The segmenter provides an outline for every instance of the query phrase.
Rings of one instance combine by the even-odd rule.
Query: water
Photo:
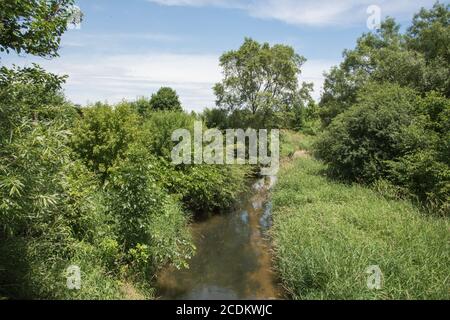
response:
[[[268,201],[268,191],[276,182],[275,178],[257,180],[253,187],[253,194],[241,201],[240,209],[225,215],[216,215],[204,221],[196,223],[191,227],[197,249],[197,253],[190,262],[190,270],[177,270],[169,268],[160,274],[157,281],[158,293],[161,299],[180,300],[200,300],[217,299],[221,300],[252,299],[277,299],[282,298],[282,293],[275,274],[272,269],[272,260],[270,244],[267,236],[267,232],[271,225],[271,205]]]

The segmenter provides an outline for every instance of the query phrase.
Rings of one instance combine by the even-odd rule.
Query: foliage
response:
[[[400,28],[393,19],[387,19],[377,33],[364,34],[358,41],[355,49],[344,51],[344,62],[331,70],[326,79],[319,113],[326,128],[317,144],[317,153],[329,166],[334,175],[352,181],[358,181],[370,184],[380,179],[387,181],[423,203],[435,213],[449,214],[450,167],[449,158],[449,83],[450,67],[448,57],[449,37],[449,5],[436,3],[431,10],[422,9],[414,18],[412,24],[404,35],[399,32]]]
[[[205,109],[201,116],[208,128],[217,128],[221,130],[232,129],[245,129],[249,128],[258,129],[271,129],[275,128],[280,129],[309,130],[314,133],[317,127],[317,123],[318,117],[316,104],[310,95],[313,85],[304,83],[297,97],[293,100],[291,104],[285,106],[276,111],[270,108],[262,108],[254,113],[246,109],[237,109],[232,111],[222,108]]]
[[[72,147],[85,162],[90,169],[105,176],[108,170],[116,159],[122,156],[130,144],[136,140],[138,136],[138,126],[140,121],[138,116],[134,111],[131,106],[125,103],[120,104],[114,109],[107,105],[98,103],[93,106],[82,110],[82,115],[75,124],[73,130],[73,135],[71,143]]]
[[[223,70],[224,78],[222,82],[215,85],[214,89],[217,99],[217,106],[231,111],[240,110],[246,110],[252,115],[259,113],[264,119],[269,113],[280,112],[289,107],[299,98],[298,76],[302,73],[300,69],[306,59],[294,52],[293,48],[283,45],[275,45],[271,47],[268,43],[261,44],[251,39],[246,38],[243,45],[236,51],[230,51],[223,54],[220,60],[220,64]]]
[[[449,237],[448,233],[449,223],[448,219],[423,215],[417,208],[407,201],[386,199],[371,190],[356,184],[351,186],[329,180],[323,174],[327,167],[312,158],[305,158],[286,165],[280,174],[278,183],[273,194],[274,226],[272,232],[275,254],[275,266],[283,281],[283,285],[294,299],[387,299],[449,299],[448,285]],[[383,274],[381,290],[370,290],[367,285],[368,276],[365,270],[374,265],[379,266]]]
[[[171,153],[176,143],[172,141],[172,135],[175,130],[182,129],[188,129],[193,136],[194,123],[197,119],[195,117],[181,112],[153,112],[148,117],[144,123],[142,132],[143,134],[143,142],[151,153],[168,161],[171,159]]]
[[[152,111],[152,107],[149,99],[145,97],[140,97],[135,100],[137,101],[129,102],[128,103],[141,117],[145,117],[149,114],[148,113]]]
[[[2,9],[0,12],[0,51],[9,53],[12,50],[20,54],[22,52],[44,57],[50,57],[57,56],[60,43],[61,36],[66,30],[70,22],[70,18],[73,11],[74,0],[30,0],[26,1],[10,0],[1,0],[0,5]]]
[[[414,116],[415,112],[414,105],[418,99],[414,91],[393,85],[370,85],[358,96],[358,102],[347,111],[338,116],[331,124],[327,131],[323,133],[317,147],[317,153],[321,159],[330,164],[332,171],[344,178],[352,180],[359,179],[370,182],[386,173],[383,171],[384,161],[400,157],[415,147],[423,146],[425,142],[419,127],[415,128]]]
[[[61,86],[65,80],[65,78],[46,72],[36,64],[31,67],[8,69],[4,67],[0,67],[0,146],[7,140],[12,140],[13,131],[19,127],[25,121],[50,121],[58,118],[67,121],[71,121],[75,115],[75,110],[70,104],[65,103],[63,95],[60,92]]]
[[[231,166],[197,165],[193,165],[189,166],[185,165],[174,166],[170,164],[171,160],[171,152],[175,144],[171,138],[172,133],[178,129],[187,129],[193,136],[195,116],[177,112],[154,112],[144,124],[144,136],[143,140],[151,153],[160,157],[160,166],[154,173],[168,190],[172,193],[180,196],[185,207],[195,213],[212,212],[225,210],[234,204],[235,200],[245,188],[245,179],[250,171],[247,167],[240,168]],[[203,130],[207,130],[206,125]]]
[[[182,111],[182,107],[177,94],[175,90],[167,87],[163,87],[155,94],[153,94],[150,100],[150,106],[153,111]]]
[[[374,84],[367,87],[361,92],[356,104],[336,118],[324,133],[320,137],[316,145],[316,154],[329,165],[332,173],[347,180],[370,183],[380,179],[386,179],[399,186],[403,187],[422,201],[434,203],[444,211],[448,210],[449,184],[448,140],[448,130],[441,130],[448,126],[449,100],[434,93],[423,99],[411,89],[402,88],[397,85],[382,85]]]
[[[118,237],[129,257],[132,267],[145,273],[150,272],[149,277],[159,268],[168,263],[174,263],[177,267],[185,266],[193,251],[190,236],[186,228],[188,218],[180,208],[177,202],[170,198],[157,181],[157,177],[153,174],[156,161],[143,146],[134,144],[130,147],[125,154],[123,159],[118,159],[108,171],[108,179],[106,183],[106,189],[110,211],[116,222]]]
[[[449,6],[438,2],[429,10],[423,9],[414,18],[412,24],[405,35],[400,33],[400,28],[391,17],[383,22],[381,28],[375,33],[365,34],[357,40],[356,49],[344,51],[344,60],[339,67],[334,67],[326,76],[320,111],[323,124],[327,127],[335,117],[346,110],[354,104],[359,90],[365,86],[368,81],[389,82],[413,88],[419,92],[424,93],[434,90],[450,98],[450,70],[448,51],[450,38],[449,17]]]
[[[105,219],[100,206],[101,200],[95,178],[80,162],[71,160],[71,150],[67,147],[68,133],[60,123],[56,122],[51,125],[33,124],[24,123],[14,134],[11,141],[4,145],[0,159],[0,224],[1,252],[0,267],[3,271],[0,280],[2,291],[7,297],[24,298],[70,298],[95,297],[113,298],[119,296],[116,281],[107,275],[106,266],[96,255],[95,244],[101,237],[101,232],[107,229],[104,223]],[[83,289],[74,296],[65,286],[64,270],[70,265],[76,263],[81,256],[85,256],[81,265],[85,273]],[[102,287],[103,292],[97,289],[98,284]]]
[[[199,165],[201,166],[190,166],[181,171],[176,174],[171,182],[173,190],[181,195],[184,203],[191,210],[198,213],[205,213],[209,214],[216,213],[221,213],[232,207],[236,203],[236,199],[246,190],[246,178],[250,175],[251,171],[248,167],[242,166]]]

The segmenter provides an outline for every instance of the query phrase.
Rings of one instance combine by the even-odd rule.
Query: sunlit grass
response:
[[[300,150],[311,151],[313,143],[315,139],[315,136],[306,135],[301,133],[286,130],[282,130],[281,135],[281,157],[292,157],[296,151]]]
[[[415,207],[407,201],[388,200],[371,190],[357,185],[349,186],[329,180],[323,173],[325,166],[316,160],[304,158],[295,160],[281,171],[278,185],[273,195],[274,211],[274,226],[273,233],[276,255],[276,265],[285,286],[294,299],[449,299],[450,232],[448,219],[425,216]],[[384,277],[382,290],[368,290],[366,268],[377,264],[382,270]]]

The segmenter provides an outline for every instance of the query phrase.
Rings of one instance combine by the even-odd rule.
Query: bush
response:
[[[418,100],[418,96],[411,90],[401,88],[395,85],[370,85],[359,96],[358,103],[338,117],[320,137],[316,145],[317,155],[328,163],[333,172],[343,178],[351,180],[364,180],[370,183],[378,178],[386,175],[386,166],[384,162],[402,156],[409,150],[414,150],[416,147],[426,145],[421,128],[416,127],[415,118],[418,113],[414,107]]]
[[[151,153],[159,157],[169,160],[171,159],[171,153],[176,143],[172,142],[172,134],[175,130],[182,129],[188,129],[193,136],[195,117],[181,112],[153,112],[144,123],[142,131],[143,137],[143,142]]]
[[[27,130],[15,132],[12,142],[5,145],[0,162],[0,175],[1,211],[0,220],[1,230],[0,261],[2,293],[9,297],[20,298],[32,298],[36,297],[52,299],[75,298],[116,298],[120,295],[116,281],[108,275],[107,264],[100,259],[95,244],[107,229],[105,216],[100,205],[101,199],[95,177],[85,168],[81,162],[72,160],[71,151],[67,146],[68,132],[61,129],[59,124],[55,123],[51,126],[33,125]],[[82,290],[76,293],[67,289],[64,272],[71,264],[79,264],[83,273],[83,283]],[[95,286],[102,286],[101,291]]]
[[[83,108],[82,115],[74,125],[71,145],[74,150],[84,161],[88,168],[97,173],[101,174],[104,178],[108,169],[112,166],[113,162],[125,152],[130,144],[134,142],[138,138],[139,130],[139,117],[132,107],[126,103],[120,104],[114,108],[108,105],[98,103],[91,107]]]
[[[168,264],[172,264],[179,268],[187,266],[187,262],[193,254],[194,250],[187,226],[190,217],[185,214],[178,203],[168,195],[154,173],[157,168],[157,161],[141,144],[134,144],[124,153],[123,158],[118,159],[108,171],[108,177],[105,184],[105,189],[108,201],[108,209],[115,223],[117,236],[123,250],[123,255],[131,270],[126,274],[138,283],[144,283],[153,277],[157,270]]]
[[[186,208],[196,213],[209,213],[226,210],[232,206],[241,192],[245,191],[245,179],[250,172],[250,168],[245,166],[241,167],[236,166],[208,165],[182,165],[174,166],[170,164],[172,150],[175,145],[171,138],[173,131],[180,129],[187,129],[193,136],[195,117],[183,113],[175,112],[158,112],[152,114],[144,125],[144,136],[143,140],[151,153],[160,157],[160,167],[153,174],[163,183],[164,187],[172,193],[180,196]],[[203,130],[207,130],[206,125]]]
[[[450,107],[448,99],[432,93],[423,99],[412,90],[389,84],[373,84],[368,86],[359,94],[357,103],[347,111],[338,116],[318,140],[315,147],[318,156],[328,164],[333,174],[350,181],[360,181],[371,183],[379,179],[386,179],[408,190],[411,194],[443,211],[448,211],[449,182],[448,141],[448,116]]]
[[[198,213],[208,213],[208,214],[224,212],[233,206],[240,194],[246,190],[246,186],[245,179],[250,172],[249,167],[243,166],[224,166],[203,165],[199,166],[192,166],[185,169],[181,174],[181,178],[174,189],[181,193],[184,204],[191,210]]]

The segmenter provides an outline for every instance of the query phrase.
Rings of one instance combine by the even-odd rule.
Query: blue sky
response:
[[[324,72],[341,61],[342,51],[346,48],[353,48],[356,40],[363,32],[368,32],[367,23],[368,16],[367,9],[370,5],[379,5],[383,17],[393,15],[404,27],[408,25],[414,13],[422,7],[432,7],[434,0],[276,0],[78,0],[77,4],[86,15],[80,29],[69,30],[63,37],[60,57],[50,60],[24,56],[2,54],[2,64],[26,65],[35,61],[54,73],[70,75],[64,90],[70,100],[82,104],[98,101],[117,102],[124,98],[132,100],[139,96],[149,96],[163,86],[170,86],[177,90],[185,109],[199,111],[206,107],[214,107],[214,97],[211,87],[222,78],[217,60],[224,51],[238,48],[245,37],[251,37],[259,41],[288,44],[294,47],[296,51],[307,58],[300,81],[306,81],[315,83],[314,97],[319,98]]]

